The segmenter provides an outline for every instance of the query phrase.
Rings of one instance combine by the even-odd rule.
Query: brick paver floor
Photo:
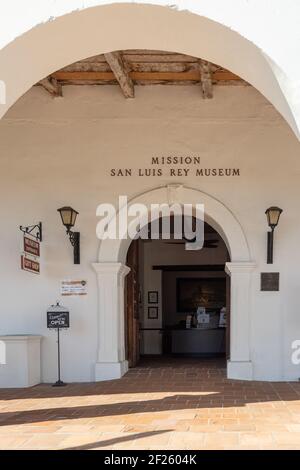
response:
[[[289,449],[300,449],[300,383],[281,383],[234,381],[225,379],[225,366],[224,361],[174,358],[143,360],[137,368],[131,370],[120,380],[86,384],[72,384],[57,389],[45,384],[28,389],[14,390],[0,390],[0,449],[7,449]]]

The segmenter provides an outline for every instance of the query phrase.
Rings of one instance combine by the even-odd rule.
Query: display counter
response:
[[[195,328],[188,329],[171,329],[171,350],[172,354],[183,354],[206,355],[216,355],[225,353],[225,340],[226,328],[201,329]]]

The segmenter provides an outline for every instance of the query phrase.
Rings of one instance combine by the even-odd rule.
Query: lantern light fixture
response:
[[[265,213],[267,217],[268,225],[271,229],[268,233],[267,244],[267,264],[272,264],[273,262],[273,255],[274,235],[274,231],[278,224],[280,216],[283,211],[279,207],[273,206],[269,208],[268,208]]]
[[[80,232],[74,232],[71,230],[75,225],[78,212],[69,206],[64,206],[57,210],[60,214],[62,222],[66,229],[66,232],[69,237],[72,247],[73,245],[74,257],[74,264],[80,264]]]

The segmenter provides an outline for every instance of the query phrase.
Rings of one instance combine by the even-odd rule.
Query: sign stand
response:
[[[60,358],[60,328],[57,328],[57,336],[58,354],[58,379],[52,386],[54,387],[63,386],[67,385],[61,379],[61,375]]]
[[[58,380],[51,386],[57,387],[67,385],[61,379],[61,365],[60,342],[60,330],[69,328],[70,324],[69,319],[69,310],[62,306],[57,301],[56,305],[53,305],[47,309],[47,328],[52,329],[57,331],[57,353],[58,375]]]

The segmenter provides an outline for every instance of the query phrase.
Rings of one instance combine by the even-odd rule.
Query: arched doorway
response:
[[[151,223],[146,227],[147,239],[141,237],[132,241],[128,249],[126,263],[130,270],[125,281],[125,355],[129,367],[135,367],[140,361],[155,364],[166,362],[176,365],[180,359],[204,364],[205,360],[215,367],[224,367],[226,363],[225,358],[230,359],[230,277],[225,271],[225,264],[230,261],[228,250],[221,236],[207,222],[203,225],[199,222],[198,230],[203,229],[203,246],[197,250],[189,250],[184,232],[180,238],[178,233],[174,236],[175,230],[174,214],[164,223],[170,226],[170,236],[166,237],[163,228],[163,218],[158,219],[158,232],[155,238],[151,237]],[[182,215],[178,219],[179,227],[190,226],[195,234],[197,223],[196,218]]]
[[[231,314],[230,329],[230,357],[227,370],[228,377],[243,379],[252,379],[252,366],[250,350],[250,321],[251,307],[249,301],[249,297],[251,282],[251,274],[256,265],[251,259],[249,247],[241,226],[230,210],[219,201],[206,193],[179,185],[170,185],[147,192],[130,201],[129,208],[134,204],[142,204],[150,209],[151,204],[158,203],[164,203],[171,205],[176,202],[182,204],[204,204],[205,210],[205,221],[215,229],[223,239],[229,252],[231,261],[226,263],[225,269],[231,278],[230,309]],[[125,351],[124,300],[124,290],[125,278],[131,269],[126,264],[126,257],[131,240],[124,235],[121,239],[113,240],[107,239],[100,242],[98,262],[93,264],[98,278],[99,305],[98,310],[98,355],[95,375],[97,380],[104,380],[121,377],[128,369]],[[132,220],[131,225],[136,227],[137,221]],[[115,224],[115,219],[110,222]]]

